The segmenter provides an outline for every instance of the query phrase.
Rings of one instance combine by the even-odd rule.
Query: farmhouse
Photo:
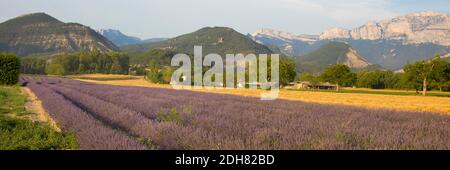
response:
[[[298,89],[319,89],[332,90],[336,90],[337,86],[335,84],[327,83],[329,82],[323,83],[313,83],[306,81],[300,81],[293,83],[293,88]]]

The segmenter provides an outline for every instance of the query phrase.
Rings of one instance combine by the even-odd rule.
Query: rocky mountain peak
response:
[[[258,29],[254,34],[253,32],[252,36],[262,35],[266,35],[276,37],[287,39],[295,39],[296,35],[295,35],[292,33],[282,31],[278,31],[271,29],[264,28],[262,29]]]
[[[376,22],[372,21],[360,27],[350,30],[335,28],[328,30],[321,34],[320,38],[323,40],[330,39],[344,39],[367,40],[398,40],[405,44],[414,44],[431,43],[446,46],[450,46],[450,18],[448,14],[435,12],[421,12],[417,13],[414,13],[403,16],[396,17],[392,19]]]
[[[252,34],[251,35],[252,37],[261,36],[280,39],[287,41],[294,41],[313,42],[318,40],[318,36],[314,35],[306,35],[304,34],[300,35],[296,35],[292,33],[283,31],[279,31],[271,29],[263,28],[261,29],[259,29]]]
[[[320,35],[320,39],[346,39],[351,37],[350,35],[350,31],[346,29],[340,28],[333,28],[324,32]]]

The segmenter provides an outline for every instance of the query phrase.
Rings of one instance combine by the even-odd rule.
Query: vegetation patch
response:
[[[158,112],[157,115],[157,120],[160,122],[181,122],[183,119],[182,115],[181,115],[178,113],[176,108],[172,108],[169,112]]]
[[[12,85],[17,83],[19,78],[20,70],[20,62],[18,58],[15,55],[11,54],[0,54],[0,85]]]
[[[24,106],[26,102],[26,98],[23,94],[22,95],[18,86],[0,86],[0,150],[42,150],[65,149],[77,149],[78,145],[75,136],[70,133],[60,133],[54,130],[50,125],[43,123],[38,123],[22,118],[23,115],[28,114]]]

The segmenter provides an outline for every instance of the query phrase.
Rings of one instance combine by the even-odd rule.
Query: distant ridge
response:
[[[155,42],[159,42],[168,39],[166,38],[154,38],[143,40],[139,38],[131,36],[126,35],[121,32],[122,31],[111,29],[101,29],[97,31],[97,32],[105,37],[111,41],[116,45],[118,46],[122,46],[138,44],[151,43]]]

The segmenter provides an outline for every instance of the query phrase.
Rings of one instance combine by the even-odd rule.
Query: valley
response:
[[[42,11],[10,18],[0,24],[0,142],[0,150],[70,150],[74,149],[87,150],[441,150],[450,150],[450,15],[444,12],[416,12],[376,21],[371,21],[354,28],[332,28],[315,35],[291,33],[268,28],[259,29],[252,33],[244,33],[239,25],[197,24],[178,32],[152,38],[142,38],[129,35],[145,35],[137,32],[127,35],[124,31],[141,29],[139,24],[123,30],[99,27],[115,28],[114,24],[98,24],[89,18],[73,20],[77,16],[56,18]],[[137,21],[153,32],[163,26],[146,24],[143,17],[129,19],[131,23]],[[241,63],[226,58],[226,54],[242,54],[251,56]],[[269,91],[276,91],[277,97],[270,101],[263,100],[261,96]],[[173,87],[182,80],[189,89],[179,90]],[[183,62],[173,60],[177,54],[183,54]],[[179,164],[192,164],[183,156]],[[206,157],[196,157],[200,163],[207,163]],[[230,88],[223,88],[228,79],[230,73]],[[105,16],[105,23],[116,21]],[[217,54],[215,58],[204,56],[208,54]],[[231,67],[224,69],[217,64]]]

